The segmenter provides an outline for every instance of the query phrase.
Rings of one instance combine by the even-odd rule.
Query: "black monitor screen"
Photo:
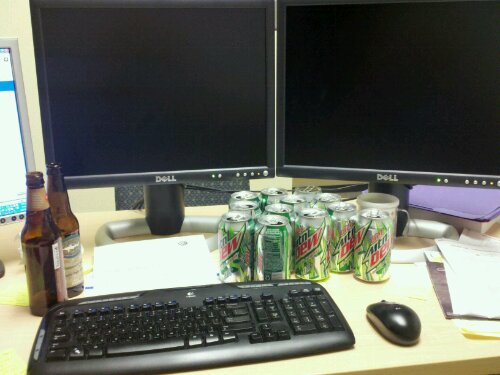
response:
[[[500,1],[428,2],[357,4],[301,5],[290,0],[278,14],[281,39],[279,65],[281,70],[279,139],[283,149],[282,166],[311,166],[325,169],[322,173],[327,177],[339,176],[372,179],[368,171],[400,171],[413,176],[413,181],[423,183],[421,174],[454,174],[499,176],[500,167]],[[292,167],[287,174],[294,175]]]
[[[273,168],[269,158],[273,139],[268,138],[269,129],[274,126],[273,103],[273,55],[268,52],[273,51],[272,18],[268,6],[247,6],[230,6],[231,2],[212,1],[213,6],[195,5],[201,2],[187,1],[183,7],[172,1],[142,2],[101,1],[99,6],[80,7],[68,1],[54,1],[48,5],[32,8],[46,152],[47,159],[63,162],[66,176],[89,176],[150,173],[166,171],[193,172],[196,178],[196,171],[252,167]],[[168,7],[169,2],[177,5]]]

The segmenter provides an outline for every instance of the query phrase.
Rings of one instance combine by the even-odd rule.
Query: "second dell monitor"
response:
[[[434,184],[499,188],[500,184],[500,73],[500,1],[364,1],[360,0],[334,1],[279,0],[278,5],[278,85],[277,166],[279,175],[412,184]]]

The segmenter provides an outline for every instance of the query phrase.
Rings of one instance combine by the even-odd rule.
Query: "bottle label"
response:
[[[62,244],[62,240],[60,236],[52,245],[54,260],[54,264],[55,274],[57,293],[57,302],[62,302],[67,300],[68,298],[65,276],[64,267],[61,267],[63,261]]]
[[[49,204],[45,189],[44,187],[37,189],[28,189],[27,202],[27,211],[42,211],[49,208]]]
[[[81,248],[80,235],[78,230],[75,231],[63,237],[64,264],[66,281],[68,289],[83,283],[84,279],[82,263],[82,253]]]
[[[60,262],[61,257],[60,250],[60,241],[58,240],[52,244],[52,252],[53,256],[54,270],[58,270],[61,266],[61,260]]]

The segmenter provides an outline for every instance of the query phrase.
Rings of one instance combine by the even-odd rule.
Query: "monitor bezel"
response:
[[[144,185],[173,184],[188,182],[195,180],[208,181],[219,181],[239,179],[248,179],[271,178],[275,176],[275,36],[275,8],[273,0],[124,0],[120,1],[112,0],[95,0],[91,2],[83,0],[31,0],[30,4],[35,54],[41,117],[46,162],[56,161],[51,127],[50,100],[47,89],[41,23],[40,10],[46,8],[151,8],[155,7],[170,8],[256,8],[266,9],[266,96],[267,102],[266,131],[267,147],[266,165],[257,165],[238,168],[205,169],[195,170],[170,170],[149,172],[75,176],[65,176],[68,188],[86,188],[144,184]]]
[[[421,184],[429,185],[496,188],[500,188],[500,175],[465,174],[441,172],[373,169],[325,167],[285,164],[285,129],[286,125],[285,112],[285,93],[286,55],[285,51],[286,43],[286,11],[287,7],[325,5],[362,4],[415,3],[442,2],[460,2],[468,0],[329,0],[320,1],[316,0],[278,0],[276,15],[277,21],[277,105],[276,114],[277,118],[276,129],[276,175],[282,177],[348,180],[410,185]],[[487,0],[471,0],[475,1],[489,1]]]

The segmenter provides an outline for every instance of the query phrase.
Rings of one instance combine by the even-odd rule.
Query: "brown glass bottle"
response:
[[[49,202],[52,216],[61,233],[63,248],[64,264],[68,297],[73,297],[82,293],[84,288],[84,281],[82,259],[82,255],[78,220],[71,210],[70,203],[62,172],[62,168],[60,163],[51,163],[47,165],[47,174],[48,180],[47,189]]]
[[[21,234],[21,239],[25,263],[31,313],[40,316],[44,315],[50,307],[67,299],[67,295],[63,263],[62,244],[59,230],[52,218],[45,190],[43,175],[39,172],[31,172],[26,175],[27,181],[27,207],[25,224]]]

